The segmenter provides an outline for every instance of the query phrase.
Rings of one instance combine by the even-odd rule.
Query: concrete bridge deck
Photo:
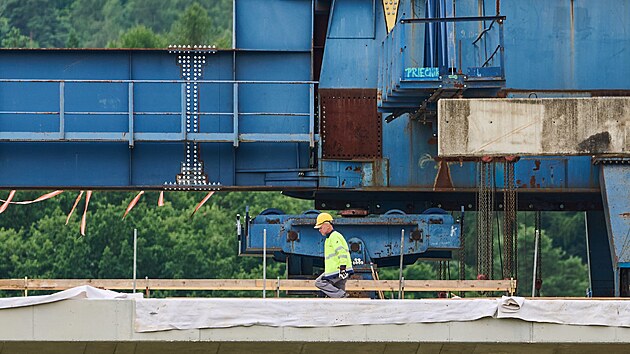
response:
[[[319,327],[276,327],[265,325],[239,326],[224,328],[199,328],[150,332],[137,332],[137,304],[145,300],[103,300],[81,299],[0,310],[0,353],[95,353],[100,354],[159,353],[319,353],[334,349],[334,352],[349,351],[368,353],[589,353],[597,352],[627,353],[630,347],[630,328],[618,326],[593,326],[532,322],[516,319],[488,317],[472,321],[456,321],[433,323],[384,324]],[[376,312],[382,307],[384,318],[393,301],[366,300]],[[161,299],[158,306],[169,306],[169,302],[182,299]],[[308,302],[299,301],[282,302],[304,306]],[[187,299],[194,311],[196,299]],[[278,299],[254,299],[258,301],[278,302]],[[314,300],[326,307],[329,300]],[[345,300],[332,300],[331,304],[341,302]]]

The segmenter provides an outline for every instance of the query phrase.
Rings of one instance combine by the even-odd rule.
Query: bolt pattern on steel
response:
[[[186,126],[181,128],[188,133],[199,133],[200,120],[199,91],[200,91],[198,81],[203,79],[203,68],[206,64],[206,60],[207,46],[189,46],[171,46],[178,49],[168,52],[177,54],[177,65],[180,67],[182,79],[186,80],[185,89],[185,106]],[[181,164],[181,171],[176,178],[176,183],[172,189],[191,190],[204,189],[218,189],[219,183],[209,183],[207,174],[204,171],[204,164],[200,157],[200,151],[199,144],[195,142],[185,142],[185,160]]]

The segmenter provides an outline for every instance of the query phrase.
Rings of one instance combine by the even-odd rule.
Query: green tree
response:
[[[176,20],[179,8],[183,8],[181,1],[165,0],[126,0],[124,18],[125,16],[125,23],[134,26],[142,25],[157,33],[164,33],[168,31],[175,20]]]
[[[296,214],[312,208],[312,201],[289,198],[278,192],[218,192],[191,218],[191,214],[196,204],[206,195],[202,192],[165,192],[165,207],[156,207],[158,192],[147,192],[125,220],[120,221],[126,207],[136,193],[95,191],[89,205],[87,217],[87,235],[83,238],[78,232],[84,205],[84,197],[66,227],[65,220],[79,192],[67,191],[53,199],[30,205],[11,205],[0,217],[0,257],[5,260],[0,264],[0,278],[130,278],[132,273],[133,249],[133,228],[138,229],[138,278],[259,278],[262,274],[262,259],[252,257],[239,257],[234,222],[236,213],[243,214],[247,205],[253,217],[266,208],[278,208],[289,214]],[[546,231],[542,235],[542,269],[543,281],[542,294],[546,296],[582,296],[587,285],[586,266],[579,259],[554,246]],[[533,258],[533,227],[522,217],[519,232],[519,295],[530,295]],[[404,267],[404,279],[436,279],[435,262],[421,261]],[[471,242],[467,254],[472,254],[472,261],[467,264],[467,279],[475,279],[474,235],[467,234],[467,242]],[[285,264],[269,262],[267,271],[268,277],[285,276]],[[32,200],[44,193],[43,191],[19,191],[13,200]],[[398,279],[398,268],[380,269],[382,279]],[[159,292],[151,296],[196,295],[208,295],[202,292]],[[213,296],[257,295],[250,292],[216,292]],[[456,279],[458,274],[457,262],[451,262],[451,279]],[[500,273],[499,254],[495,252],[496,275]],[[436,294],[417,293],[408,297],[432,296]],[[472,222],[465,227],[475,229]],[[495,248],[499,249],[495,237]]]
[[[66,48],[78,48],[80,47],[80,43],[79,38],[75,30],[73,29],[72,29],[69,34],[68,39],[66,43]]]
[[[172,36],[175,43],[190,45],[204,45],[211,44],[210,31],[211,33],[211,20],[206,9],[199,4],[195,2],[187,8],[173,25],[172,32]]]
[[[435,266],[437,263],[433,261],[417,261],[413,264],[403,266],[403,276],[405,280],[419,280],[436,279],[437,275]],[[380,279],[398,280],[400,275],[398,267],[392,267],[388,268],[384,268],[377,271]],[[423,298],[434,297],[437,295],[433,292],[423,292],[413,293],[407,292],[405,294],[405,298]],[[385,298],[396,297],[399,295],[397,294],[387,292],[384,294]]]
[[[33,48],[38,47],[37,43],[33,41],[29,38],[25,36],[20,33],[19,29],[15,28],[16,27],[11,27],[6,33],[2,35],[3,38],[0,44],[2,47],[9,48]]]
[[[541,221],[542,227],[552,239],[554,246],[563,248],[569,254],[581,258],[585,263],[586,259],[586,237],[585,216],[585,212],[548,212],[542,214]]]
[[[27,37],[22,34],[18,28],[11,26],[8,19],[4,17],[0,17],[0,46],[7,48],[33,48],[36,44]]]
[[[80,43],[87,47],[91,47],[95,48],[104,47],[111,41],[118,39],[120,35],[127,28],[132,26],[126,23],[124,16],[125,10],[120,0],[74,0],[69,9],[69,19],[70,25],[76,32]]]
[[[166,47],[166,41],[160,36],[154,33],[151,29],[146,27],[143,25],[139,25],[130,29],[121,36],[119,40],[108,43],[108,48],[162,48]]]
[[[215,45],[219,48],[231,48],[232,42],[232,0],[206,0],[201,3],[208,9],[209,16],[212,20],[211,35],[211,44]]]
[[[58,7],[63,5],[64,1],[30,0],[4,0],[3,13],[0,15],[8,18],[12,26],[18,29],[43,47],[59,47],[64,45],[67,31],[66,21],[64,20],[63,11]]]
[[[541,275],[543,282],[541,289],[541,296],[584,296],[588,283],[588,275],[586,266],[579,257],[568,255],[562,248],[554,247],[551,238],[543,231],[540,238],[541,246]],[[531,296],[532,279],[533,271],[534,239],[535,236],[533,227],[524,227],[522,224],[519,233],[519,248],[518,293],[523,296]]]
[[[232,0],[47,0],[0,0],[0,18],[6,18],[8,27],[3,30],[0,22],[0,45],[3,40],[13,47],[80,47],[99,48],[120,41],[120,37],[134,27],[143,25],[158,36],[169,39],[176,43],[187,44],[192,40],[201,44],[212,44],[222,47],[231,47]],[[191,30],[185,28],[194,24],[201,26]],[[185,23],[175,23],[179,19]]]
[[[84,198],[78,205],[69,225],[65,226],[66,217],[78,193],[68,191],[52,199],[32,205],[11,205],[0,217],[0,256],[7,260],[0,265],[0,278],[130,278],[132,273],[133,249],[133,228],[138,229],[138,277],[161,278],[258,278],[262,275],[261,258],[239,257],[234,225],[235,213],[243,213],[246,205],[250,205],[254,214],[267,207],[274,207],[297,213],[309,208],[312,203],[286,197],[277,192],[251,193],[216,193],[192,219],[192,210],[206,193],[166,192],[166,205],[160,208],[156,206],[158,192],[146,193],[125,220],[120,221],[125,209],[136,193],[98,192],[93,193],[88,209],[86,237],[79,236],[79,226],[84,204]],[[270,263],[267,270],[270,277],[285,276],[284,264]],[[19,192],[14,200],[34,199],[43,192]],[[252,295],[246,292],[216,292],[215,296]],[[173,296],[175,292],[161,292],[152,295]],[[181,293],[177,295],[204,294],[197,292]]]
[[[541,292],[542,296],[583,296],[588,285],[588,278],[587,267],[581,259],[564,251],[562,247],[555,246],[545,230],[543,230],[541,243],[542,277],[543,281]],[[519,213],[518,273],[518,295],[525,296],[531,296],[533,264],[534,233],[532,225],[533,221],[528,218],[529,214]],[[476,279],[476,244],[477,240],[476,229],[475,213],[469,213],[466,217],[465,233],[466,253],[466,279]],[[405,266],[404,273],[406,279],[435,279],[436,275],[434,262],[419,262],[413,265]],[[498,233],[496,223],[494,223],[493,243],[494,247],[494,268],[495,278],[500,278],[503,257],[500,252]],[[381,277],[388,279],[398,279],[398,270],[386,269],[381,271]],[[459,274],[459,262],[451,261],[450,266],[451,279],[457,279]],[[556,215],[560,221],[563,217],[569,221],[572,215],[559,213]],[[410,294],[406,297],[422,297],[426,294]],[[419,264],[423,264],[422,268],[417,268]]]

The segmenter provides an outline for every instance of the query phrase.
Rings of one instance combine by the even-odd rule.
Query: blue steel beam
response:
[[[0,167],[7,172],[20,165],[21,170],[0,176],[0,185],[27,187],[83,186],[89,183],[90,174],[82,172],[89,164],[83,162],[82,150],[93,151],[87,157],[116,162],[120,166],[131,166],[128,180],[103,181],[94,186],[160,188],[164,182],[173,181],[172,171],[178,171],[182,160],[170,151],[185,141],[203,144],[203,160],[210,180],[235,188],[329,188],[366,191],[465,191],[476,187],[474,162],[436,161],[434,129],[429,121],[414,120],[407,116],[382,125],[382,158],[358,161],[359,171],[348,171],[345,178],[335,174],[346,161],[327,160],[315,162],[321,145],[315,131],[314,105],[315,95],[311,72],[312,7],[310,1],[279,1],[246,0],[236,3],[235,33],[238,50],[209,53],[200,85],[200,132],[184,132],[185,107],[182,100],[185,83],[172,55],[157,50],[57,50],[51,51],[7,50],[0,52],[0,79],[13,80],[0,83],[0,120],[2,144]],[[331,11],[320,88],[377,87],[379,49],[386,32],[382,8],[366,1],[337,1]],[[530,61],[527,52],[556,51],[555,42],[522,30],[551,16],[547,12],[517,11],[518,3],[503,2],[507,53],[506,80],[511,87],[553,87],[565,89],[629,88],[607,72],[611,66],[624,72],[629,50],[607,57],[594,50],[590,55],[602,63],[602,75],[594,75],[582,65],[575,75],[587,75],[589,85],[563,82],[547,71],[567,69]],[[516,164],[519,192],[599,193],[598,169],[592,166],[590,158],[523,159]],[[556,32],[562,42],[573,37],[575,58],[584,56],[578,47],[589,46],[609,28],[620,48],[628,47],[628,39],[619,37],[620,31],[629,20],[623,11],[617,22],[595,27],[584,27],[584,20],[599,22],[622,5],[614,1],[596,8],[577,0],[573,5],[564,2],[551,9],[560,27],[573,30]],[[458,17],[494,12],[492,3],[480,12],[477,1],[463,1],[456,4]],[[485,28],[463,26],[456,28],[472,40],[478,39]],[[118,142],[134,146],[128,151],[88,145],[91,139],[96,144]],[[58,149],[63,158],[55,156],[56,145],[35,145],[59,140],[72,146]],[[409,1],[403,1],[400,11],[407,17],[417,12]],[[530,68],[526,81],[520,78],[515,62]],[[74,156],[78,167],[67,168],[66,156]],[[278,170],[288,170],[285,182],[279,183]],[[140,160],[151,173],[134,170]],[[149,145],[156,155],[139,156]],[[501,164],[497,168],[497,187],[501,188]],[[527,32],[527,40],[521,44],[516,34]],[[131,104],[134,112],[132,124],[128,117]],[[303,82],[298,91],[289,83]],[[408,45],[413,45],[411,33],[407,33]],[[131,82],[133,86],[133,103],[129,98]],[[347,26],[350,16],[357,27]],[[281,23],[280,27],[269,28],[273,22]],[[99,80],[108,82],[78,82],[82,80]],[[444,176],[447,184],[436,183]],[[413,58],[404,57],[400,60],[405,63]]]
[[[185,86],[192,81],[182,80],[174,55],[158,50],[131,51],[127,50],[4,50],[0,56],[0,165],[5,172],[0,177],[0,185],[7,188],[27,188],[37,186],[53,188],[164,188],[165,184],[174,183],[185,157],[184,143],[201,143],[202,157],[210,182],[219,183],[224,188],[258,188],[290,186],[314,188],[317,181],[312,175],[311,150],[320,137],[314,132],[313,87],[316,82],[310,81],[310,53],[276,55],[272,52],[211,51],[204,69],[204,79],[194,81],[199,88],[199,129],[196,133],[184,130],[186,117]],[[271,62],[286,67],[279,76],[260,75],[259,63]],[[124,170],[120,175],[96,173],[97,165],[93,161],[103,161],[103,169],[115,166]],[[235,86],[241,104],[233,105],[232,94]],[[238,148],[228,146],[236,140],[246,145]],[[241,68],[235,73],[233,62],[238,62]],[[239,130],[232,130],[235,117]],[[47,62],[45,71],[37,62]],[[59,142],[65,146],[47,145],[51,142]],[[286,170],[284,179],[277,170]]]
[[[5,51],[0,59],[4,61],[0,69],[4,78],[53,79],[63,74],[67,79],[101,78],[119,86],[120,97],[126,97],[126,85],[133,76],[136,99],[134,103],[135,121],[129,125],[129,119],[121,120],[128,112],[126,101],[103,92],[99,101],[105,106],[124,105],[118,112],[99,107],[104,119],[98,123],[110,122],[118,131],[108,131],[102,140],[139,142],[158,141],[232,142],[239,146],[239,136],[248,141],[259,138],[267,142],[290,140],[297,142],[299,166],[315,167],[309,164],[310,153],[303,143],[313,146],[318,137],[312,133],[314,124],[312,85],[307,90],[305,104],[300,104],[296,114],[309,114],[308,120],[300,121],[298,131],[289,118],[297,118],[286,111],[279,115],[262,108],[270,102],[293,102],[291,89],[267,92],[251,88],[242,88],[245,94],[238,103],[234,101],[232,82],[242,82],[246,78],[264,80],[296,78],[290,71],[309,73],[301,78],[310,78],[310,24],[302,25],[295,31],[277,33],[272,36],[262,35],[269,29],[267,24],[277,20],[287,26],[299,17],[312,18],[310,1],[270,2],[252,1],[237,2],[236,46],[252,49],[239,55],[222,52],[215,53],[204,70],[206,80],[209,75],[218,80],[199,81],[206,93],[202,95],[201,132],[188,135],[181,130],[183,114],[181,101],[182,89],[177,89],[179,74],[172,65],[174,59],[154,51],[98,51],[96,55],[89,51],[56,51],[40,53],[47,64],[44,70],[30,51]],[[321,87],[376,87],[376,56],[370,54],[385,34],[382,9],[369,2],[348,2],[338,1],[331,11],[329,40],[326,47]],[[383,125],[383,160],[372,163],[372,170],[379,170],[375,165],[388,166],[385,179],[367,180],[355,186],[359,189],[384,186],[393,189],[417,187],[432,188],[438,165],[424,162],[424,155],[434,156],[435,147],[430,143],[433,131],[413,122],[405,122],[402,126],[392,123]],[[52,129],[50,120],[28,117],[40,129],[57,132],[67,140],[96,140],[94,136],[73,134],[72,127],[91,115],[71,114],[81,112],[68,106],[63,109],[44,109],[50,105],[56,107],[61,95],[51,87],[45,90],[33,90],[40,98],[35,102],[28,102],[29,107],[41,107],[41,112],[59,112],[59,121],[52,122],[53,127],[65,127]],[[466,162],[461,166],[449,162],[454,189],[474,186],[474,178],[470,173],[474,165]],[[8,139],[28,140],[31,133],[48,133],[18,126],[16,122],[4,122],[17,132],[3,129],[2,135]],[[360,28],[341,27],[350,15],[370,19],[360,24],[372,23],[376,31],[366,32]],[[571,173],[560,188],[598,188],[581,182],[582,176],[596,175],[593,171],[576,176]],[[557,187],[557,175],[538,173],[536,183],[522,188]],[[66,96],[87,97],[82,86],[71,88],[64,84],[64,105],[73,106]],[[517,176],[526,186],[533,177],[526,172],[536,167],[521,163],[517,164]],[[476,3],[459,2],[458,17],[479,13]],[[510,23],[522,26],[529,13],[510,14],[505,25],[510,34]],[[156,75],[171,79],[173,85],[143,82],[142,77],[154,79]],[[225,185],[235,185],[236,171],[228,175],[215,179]],[[528,48],[518,47],[510,48],[516,61],[527,57],[520,54]],[[595,86],[604,87],[606,82],[601,77],[590,81]],[[342,187],[328,182],[327,175],[322,175],[324,187]],[[32,138],[53,142],[53,137],[44,134]],[[361,68],[350,75],[343,75],[344,68]],[[218,148],[226,154],[221,163],[232,160],[226,148]],[[244,186],[256,188],[260,180],[256,178]],[[504,2],[504,14],[511,12],[514,6]],[[260,132],[271,126],[277,127],[281,132]],[[470,36],[479,37],[481,31],[470,28]],[[587,161],[577,163],[582,170],[589,170]],[[287,151],[281,158],[285,161],[294,160]],[[265,126],[256,123],[262,119],[271,118]],[[294,7],[290,17],[284,5]],[[258,156],[248,161],[263,160],[267,156]],[[402,12],[414,13],[404,4]],[[576,2],[577,13],[585,5]],[[356,45],[367,51],[351,50]],[[6,87],[6,95],[11,95],[12,88]],[[110,62],[102,62],[109,57],[117,57]],[[129,126],[136,133],[129,137]],[[255,113],[270,113],[267,118]],[[76,134],[91,134],[91,131],[81,131]],[[569,179],[580,178],[576,184]],[[549,44],[537,43],[536,48]],[[419,166],[419,170],[404,166]],[[358,64],[367,61],[367,67]]]

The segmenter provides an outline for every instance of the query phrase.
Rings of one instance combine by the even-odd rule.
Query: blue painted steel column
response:
[[[60,81],[59,86],[59,97],[60,101],[59,108],[59,130],[60,128],[59,135],[62,141],[65,137],[65,83],[64,81]]]
[[[586,223],[587,239],[589,252],[588,256],[589,260],[589,270],[591,277],[592,296],[596,297],[612,297],[615,292],[615,285],[613,268],[608,234],[606,230],[606,220],[603,211],[586,211]]]
[[[134,116],[133,91],[134,89],[133,82],[129,82],[128,85],[128,126],[129,126],[128,130],[129,136],[128,135],[129,143],[129,147],[132,148],[134,147]]]
[[[630,172],[630,165],[624,164],[601,164],[600,183],[606,220],[606,226],[612,253],[615,287],[615,296],[620,296],[620,290],[625,293],[628,294],[627,284],[622,284],[620,277],[622,272],[626,272],[630,265]]]
[[[504,42],[504,31],[503,20],[498,19],[497,22],[499,25],[499,34],[500,56],[500,70],[501,78],[505,78],[505,54],[504,47],[505,49]]]
[[[182,83],[181,86],[181,129],[182,141],[186,141],[187,139],[186,116],[187,118],[186,99],[186,83]]]
[[[233,139],[233,143],[234,147],[239,147],[239,120],[238,97],[238,93],[239,85],[236,81],[233,86],[233,132],[234,136]]]
[[[448,68],[448,64],[447,43],[448,38],[447,29],[447,22],[439,22],[440,29],[439,27],[440,37],[440,43],[441,61],[438,65]],[[439,17],[443,18],[447,17],[446,8],[446,4],[445,0],[443,0],[438,4],[439,10]]]
[[[434,40],[434,23],[427,23],[426,25],[428,29],[429,49],[428,47],[429,55],[429,62],[424,65],[430,67],[435,67],[434,60],[435,45]],[[427,4],[427,18],[432,18],[434,17],[433,13],[433,9],[432,5],[434,0],[428,0],[426,4]]]
[[[399,79],[396,81],[399,82],[404,78],[405,63],[406,45],[405,46],[406,40],[405,35],[406,25],[399,23],[400,29],[400,36],[399,34],[400,39],[399,48],[400,46],[401,61],[400,59],[401,66],[399,71],[400,75]],[[413,28],[412,26],[412,30],[413,32]]]
[[[315,133],[315,129],[314,125],[315,123],[314,102],[315,102],[314,97],[314,84],[312,83],[310,84],[309,85],[309,144],[310,148],[314,148],[315,144],[315,139],[314,135]]]

